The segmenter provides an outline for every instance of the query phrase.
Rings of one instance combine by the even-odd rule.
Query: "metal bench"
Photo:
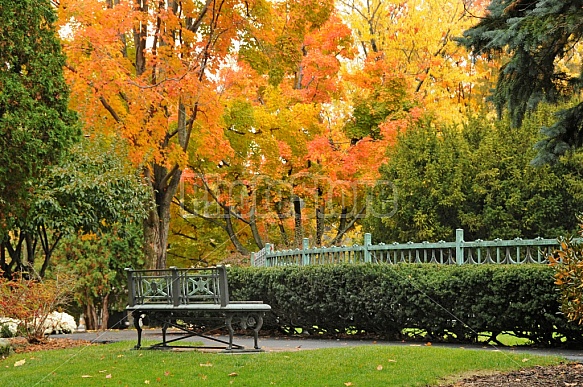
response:
[[[265,313],[271,310],[270,306],[259,301],[230,301],[226,269],[223,265],[201,269],[179,269],[174,267],[164,270],[133,270],[127,268],[129,301],[126,309],[132,314],[138,335],[138,340],[135,349],[141,349],[143,319],[147,319],[161,324],[163,340],[147,349],[167,349],[179,347],[168,344],[194,336],[205,338],[224,345],[224,346],[182,346],[178,348],[207,348],[244,351],[254,351],[233,343],[233,324],[239,323],[242,329],[252,329],[254,336],[254,350],[260,350],[258,343],[258,333],[262,326]],[[228,329],[229,337],[228,342],[212,336],[207,336],[209,332],[225,327]],[[166,330],[170,327],[177,328],[181,336],[168,340]],[[208,328],[209,322],[218,324]]]

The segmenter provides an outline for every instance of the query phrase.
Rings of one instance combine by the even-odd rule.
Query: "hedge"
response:
[[[230,291],[232,300],[260,300],[272,306],[272,312],[265,320],[264,328],[287,332],[308,332],[312,334],[340,335],[347,334],[371,334],[387,339],[405,339],[420,333],[425,340],[436,341],[477,342],[479,333],[490,332],[492,342],[502,333],[509,333],[529,340],[536,344],[550,345],[583,344],[583,327],[567,321],[560,312],[559,293],[554,283],[553,269],[543,265],[471,265],[457,266],[435,265],[373,265],[330,265],[298,267],[252,268],[229,268]]]

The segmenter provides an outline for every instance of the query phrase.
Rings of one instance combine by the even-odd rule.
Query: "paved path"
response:
[[[296,337],[259,337],[259,344],[267,352],[284,351],[295,351],[325,348],[335,348],[367,345],[422,346],[420,343],[364,340],[357,339],[353,340],[323,339]],[[441,347],[487,350],[500,350],[512,353],[523,353],[528,354],[561,356],[572,361],[583,362],[583,349],[576,350],[538,348],[525,347],[499,348],[493,346],[448,344],[437,343],[432,346]],[[109,330],[101,332],[91,331],[89,332],[50,336],[57,338],[70,338],[102,343],[124,341],[137,342],[137,332],[133,329],[125,329],[123,330]],[[160,329],[144,329],[143,334],[143,340],[162,340]],[[248,336],[235,336],[234,342],[249,348],[253,348],[253,338]],[[202,339],[198,337],[193,337],[185,340],[202,342],[206,345],[212,345],[213,341]],[[212,336],[228,342],[228,336]],[[173,332],[169,331],[169,337]]]

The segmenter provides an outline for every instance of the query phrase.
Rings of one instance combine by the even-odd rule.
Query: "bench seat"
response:
[[[247,312],[251,311],[256,312],[267,312],[271,310],[270,306],[266,304],[256,303],[231,303],[223,307],[223,306],[215,304],[193,304],[173,306],[172,305],[156,304],[134,305],[136,306],[125,308],[129,311],[133,311],[137,310],[144,311],[148,310],[155,311],[200,311],[213,311],[220,312],[218,311],[235,312]]]
[[[132,314],[138,335],[137,349],[141,349],[142,327],[144,318],[162,325],[163,341],[147,348],[152,349],[165,349],[174,348],[170,343],[194,336],[202,337],[223,344],[225,347],[203,347],[224,349],[228,351],[237,350],[247,350],[241,345],[233,343],[234,330],[233,324],[238,322],[242,329],[252,329],[254,336],[254,350],[260,350],[258,343],[258,333],[263,323],[263,317],[271,310],[270,306],[260,301],[230,301],[226,270],[224,265],[201,269],[179,269],[172,267],[166,270],[137,270],[127,269],[129,301],[126,309]],[[207,336],[208,332],[225,326],[229,332],[229,341],[225,342],[213,336]],[[171,326],[182,332],[183,336],[167,341],[167,330]],[[209,320],[218,321],[222,324],[209,329],[206,325]],[[206,328],[202,330],[195,326],[198,323]]]

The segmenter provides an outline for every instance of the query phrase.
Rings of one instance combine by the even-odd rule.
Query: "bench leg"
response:
[[[228,327],[229,335],[229,341],[228,350],[232,350],[233,345],[233,341],[234,331],[232,326],[233,314],[229,313],[228,313],[225,318],[225,322],[227,329]]]
[[[263,314],[261,313],[259,314],[256,315],[257,322],[256,320],[256,325],[253,329],[254,335],[254,348],[256,349],[260,349],[260,347],[258,345],[258,333],[261,328],[263,324]]]
[[[135,327],[137,331],[138,337],[137,343],[134,349],[140,349],[141,347],[141,340],[142,330],[141,323],[142,317],[141,313],[137,312],[132,312],[132,314],[134,322],[134,327]]]
[[[164,321],[163,325],[162,326],[162,331],[163,341],[162,346],[166,347],[167,345],[166,339],[166,335],[168,327],[168,322]]]

